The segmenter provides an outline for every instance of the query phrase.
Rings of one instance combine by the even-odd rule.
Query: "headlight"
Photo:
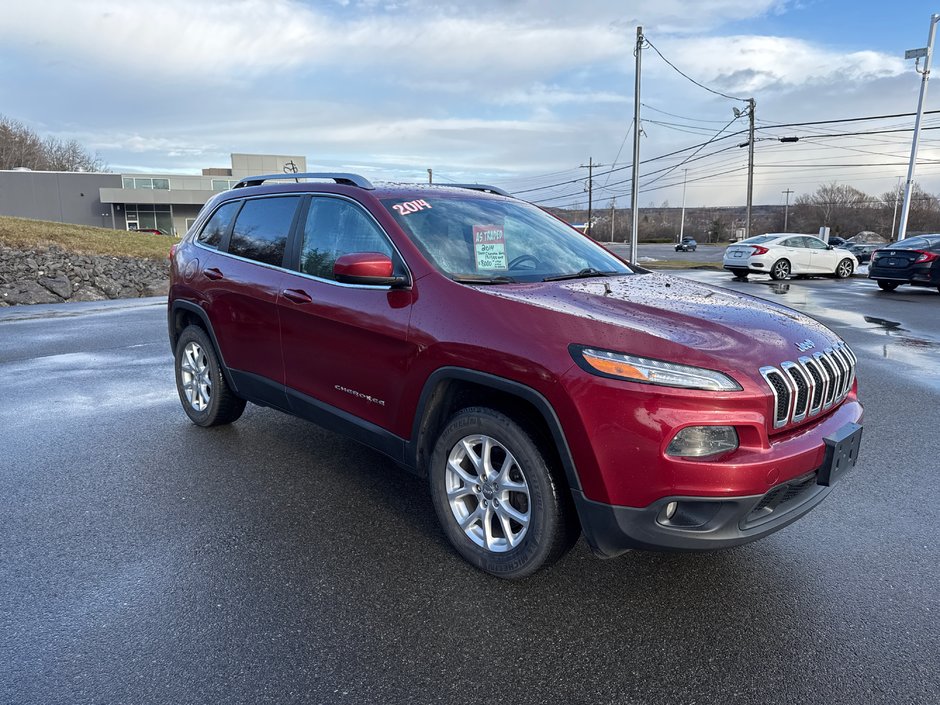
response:
[[[587,371],[600,376],[658,385],[713,391],[739,391],[743,388],[730,377],[717,371],[597,349],[572,346],[571,352],[576,362]]]

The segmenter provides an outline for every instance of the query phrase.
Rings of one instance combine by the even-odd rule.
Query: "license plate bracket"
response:
[[[825,486],[831,486],[850,470],[854,467],[857,462],[863,427],[855,423],[849,423],[825,438],[826,453],[823,465],[819,468],[817,476],[817,484]]]

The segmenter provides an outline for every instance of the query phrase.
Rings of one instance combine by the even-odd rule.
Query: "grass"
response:
[[[0,245],[23,250],[43,249],[54,245],[64,250],[87,255],[120,256],[159,260],[168,258],[170,246],[178,241],[172,237],[96,227],[0,216]]]
[[[660,260],[655,262],[647,262],[641,261],[637,263],[644,268],[655,270],[668,269],[683,270],[695,269],[723,270],[722,262],[690,262],[687,260]]]

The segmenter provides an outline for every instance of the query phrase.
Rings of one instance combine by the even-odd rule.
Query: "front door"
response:
[[[407,338],[412,306],[412,290],[375,286],[352,285],[335,282],[332,266],[339,255],[362,252],[377,252],[389,255],[396,263],[396,273],[405,273],[404,265],[384,231],[366,210],[358,204],[342,197],[312,196],[304,228],[297,228],[301,241],[294,272],[287,272],[278,302],[286,382],[296,412],[309,417],[311,404],[333,411],[338,410],[399,434],[404,430],[395,423],[405,375],[417,351]]]

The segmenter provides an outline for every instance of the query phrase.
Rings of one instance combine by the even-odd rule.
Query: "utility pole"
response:
[[[585,230],[585,234],[591,235],[593,211],[592,202],[593,179],[592,175],[594,167],[600,167],[605,165],[599,164],[594,164],[591,156],[588,165],[580,165],[580,168],[588,168],[589,172],[586,187],[588,194],[588,215],[587,224]]]
[[[901,183],[904,176],[899,176],[895,196],[894,212],[891,230],[889,240],[894,240],[895,227],[897,218],[897,214],[898,206],[900,199]]]
[[[636,60],[635,73],[635,95],[633,129],[633,153],[631,199],[631,215],[632,219],[630,255],[629,260],[631,264],[637,264],[638,222],[638,215],[637,211],[638,201],[639,156],[640,150],[639,138],[640,124],[640,97],[641,75],[641,61],[644,39],[642,26],[638,26],[635,53]]]
[[[679,244],[682,242],[684,234],[684,222],[686,198],[687,173],[688,169],[684,169],[683,193],[682,200],[680,223]]]
[[[749,121],[749,137],[748,174],[747,197],[746,220],[746,225],[745,238],[750,237],[751,214],[752,207],[753,187],[754,165],[754,150],[755,112],[756,104],[755,99],[751,98],[748,101],[749,107],[748,111]]]
[[[433,183],[433,170],[430,168],[427,169],[428,177],[428,183],[431,184]]]
[[[911,197],[912,193],[921,122],[932,60],[932,55],[937,23],[940,22],[940,14],[932,14],[931,19],[927,47],[909,50],[905,54],[905,59],[916,58],[915,71],[920,58],[924,58],[924,68],[922,72],[922,81],[915,122],[910,159],[903,206],[898,231],[898,241],[903,240],[906,236]]]
[[[611,204],[611,213],[610,217],[611,221],[611,225],[610,242],[612,243],[614,242],[615,222],[615,213],[616,199],[612,197]]]
[[[788,189],[782,192],[786,194],[785,208],[784,232],[787,232],[788,216],[788,211],[789,195],[794,192],[788,188]]]

